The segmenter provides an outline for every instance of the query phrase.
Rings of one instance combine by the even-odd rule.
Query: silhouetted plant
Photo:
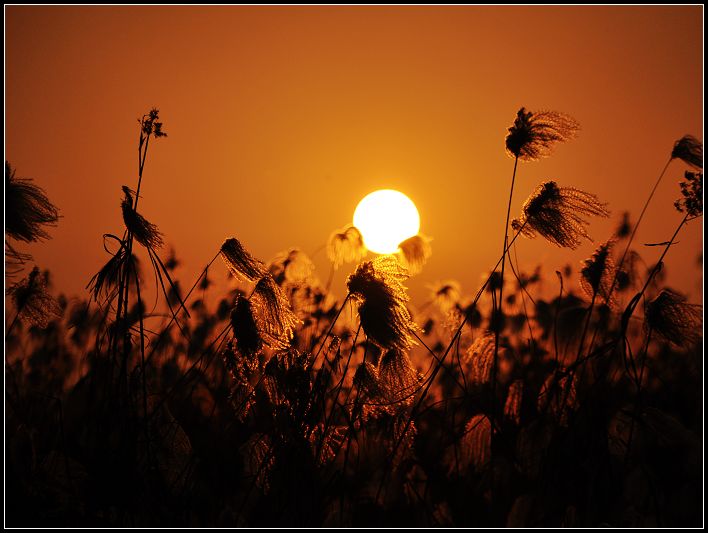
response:
[[[539,234],[558,247],[578,248],[582,237],[591,240],[585,228],[588,223],[583,216],[598,216],[607,217],[609,213],[606,208],[595,195],[574,188],[560,187],[553,181],[547,181],[538,186],[524,203],[521,217],[512,222],[512,228],[531,238]]]

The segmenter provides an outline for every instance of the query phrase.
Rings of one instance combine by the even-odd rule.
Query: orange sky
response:
[[[544,161],[520,164],[512,215],[540,181],[547,179],[593,192],[609,203],[613,218],[592,223],[589,233],[599,242],[609,237],[624,209],[637,215],[677,139],[689,132],[703,140],[702,6],[660,7],[6,7],[5,154],[20,176],[33,177],[60,208],[63,217],[48,242],[28,247],[38,264],[53,271],[56,288],[70,294],[82,294],[88,280],[106,260],[100,235],[121,232],[120,186],[136,184],[137,118],[151,107],[159,107],[169,137],[152,144],[142,188],[141,212],[161,229],[184,262],[177,275],[187,287],[227,236],[236,236],[257,256],[265,260],[294,245],[312,254],[324,244],[331,231],[349,222],[358,200],[376,188],[395,188],[409,195],[420,208],[422,231],[433,238],[433,256],[423,273],[408,282],[416,305],[424,303],[427,284],[438,279],[458,278],[467,294],[477,290],[482,273],[498,260],[513,162],[504,152],[504,136],[519,107],[564,111],[582,123],[581,135]],[[668,282],[700,302],[702,219],[689,224],[667,257]],[[682,217],[672,206],[685,165],[674,161],[653,202],[636,243],[667,241]],[[568,263],[576,266],[595,249],[589,242],[573,253],[542,241],[522,241],[517,249],[523,269],[542,263],[550,285],[555,270]],[[321,278],[327,278],[327,260],[322,250],[314,256]],[[343,278],[353,267],[345,266],[335,279],[334,293],[344,294]],[[647,262],[655,261],[661,250],[639,246]]]

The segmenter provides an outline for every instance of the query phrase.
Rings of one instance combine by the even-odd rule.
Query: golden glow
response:
[[[366,247],[373,252],[382,254],[396,253],[399,243],[419,233],[420,219],[418,211],[413,201],[401,192],[389,189],[375,191],[369,194],[360,201],[354,213],[353,223],[362,234]]]

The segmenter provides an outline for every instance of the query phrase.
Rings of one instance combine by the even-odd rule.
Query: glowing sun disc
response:
[[[354,225],[362,234],[366,247],[375,253],[384,254],[394,253],[402,241],[418,234],[420,227],[420,219],[418,211],[413,201],[401,192],[390,189],[384,189],[370,193],[361,200],[355,210],[353,220]]]

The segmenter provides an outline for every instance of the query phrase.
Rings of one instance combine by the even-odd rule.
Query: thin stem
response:
[[[133,264],[133,270],[136,286],[136,293],[138,308],[139,324],[140,342],[141,364],[141,375],[143,398],[144,431],[145,435],[148,464],[152,464],[152,458],[149,434],[148,413],[146,375],[145,359],[144,324],[142,303],[140,289],[140,284],[137,271]]]
[[[641,211],[636,223],[633,228],[624,251],[618,264],[615,273],[607,298],[610,298],[616,285],[618,279],[617,277],[622,267],[639,226],[650,203],[672,160],[670,157],[662,170]]]
[[[490,411],[491,417],[490,450],[491,474],[492,476],[490,489],[492,493],[492,513],[494,505],[494,467],[493,463],[494,453],[496,409],[496,386],[498,367],[498,361],[499,339],[503,322],[503,293],[504,285],[505,261],[507,253],[508,231],[509,220],[515,182],[516,173],[518,165],[518,155],[515,159],[508,202],[503,241],[498,309],[493,319],[495,322],[494,326],[495,338],[494,354],[493,358],[491,384],[491,398]]]
[[[629,459],[629,458],[635,423],[636,418],[640,415],[641,409],[641,392],[642,382],[645,364],[648,354],[648,350],[651,339],[652,332],[652,328],[649,326],[647,333],[644,349],[644,355],[642,359],[641,368],[638,377],[635,375],[635,384],[637,388],[637,392],[635,402],[634,416],[631,417],[630,427],[625,454],[625,466]]]
[[[492,403],[491,407],[492,423],[492,438],[494,434],[494,425],[495,411],[494,407],[495,403],[497,368],[497,360],[501,327],[501,323],[503,316],[503,293],[504,283],[505,261],[507,253],[508,229],[516,173],[518,165],[518,155],[515,159],[508,202],[503,241],[503,246],[501,262],[501,267],[500,284],[497,316],[492,318],[496,319],[495,328],[495,344],[492,371]]]
[[[311,362],[308,366],[308,370],[312,368],[324,346],[326,342],[326,340],[332,332],[333,328],[350,297],[352,295],[348,293],[338,311],[320,345]]]

